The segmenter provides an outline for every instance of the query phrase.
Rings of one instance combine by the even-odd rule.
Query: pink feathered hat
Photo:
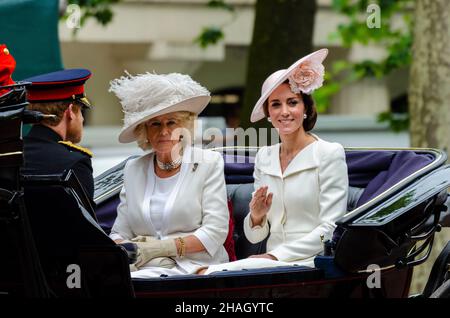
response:
[[[265,117],[263,106],[267,99],[277,87],[287,80],[288,80],[292,91],[295,93],[300,93],[311,94],[316,89],[321,87],[323,83],[324,73],[324,67],[322,64],[328,53],[328,49],[321,49],[302,58],[293,64],[287,69],[278,70],[269,76],[264,82],[262,87],[261,96],[255,105],[250,118],[251,122],[255,122],[260,120]]]

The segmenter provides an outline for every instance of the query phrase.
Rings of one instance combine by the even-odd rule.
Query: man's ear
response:
[[[68,119],[74,119],[76,110],[75,109],[73,102],[72,104],[71,102],[65,112]]]

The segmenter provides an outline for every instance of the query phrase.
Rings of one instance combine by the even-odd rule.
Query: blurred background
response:
[[[450,91],[450,28],[448,21],[450,2],[443,0],[372,0],[165,0],[0,0],[0,44],[5,42],[17,61],[17,69],[13,76],[16,81],[38,74],[66,68],[88,67],[94,75],[86,84],[87,95],[96,107],[86,115],[83,145],[93,150],[94,175],[98,174],[140,150],[134,144],[124,145],[117,142],[123,116],[119,102],[108,90],[110,80],[124,75],[126,71],[132,74],[151,72],[161,73],[176,72],[188,74],[212,92],[212,103],[201,115],[202,128],[214,127],[222,131],[226,128],[250,127],[249,116],[265,78],[276,70],[288,67],[302,56],[322,47],[329,48],[329,55],[325,62],[326,80],[323,87],[313,95],[320,113],[314,132],[324,139],[339,142],[347,147],[432,147],[448,150],[450,119],[448,114]],[[428,269],[416,269],[412,293],[420,291]],[[438,246],[449,239],[439,238],[435,242]],[[264,120],[255,127],[269,127]],[[223,141],[217,139],[212,145],[220,145]],[[441,236],[450,237],[444,231]],[[427,263],[435,261],[432,256]]]
[[[330,52],[325,64],[328,73],[334,70],[333,79],[328,76],[325,86],[327,96],[315,96],[321,113],[315,130],[322,138],[340,142],[346,146],[409,146],[408,131],[393,132],[387,123],[376,120],[382,114],[393,110],[406,111],[406,105],[396,106],[407,100],[408,67],[400,67],[385,76],[370,76],[352,69],[351,63],[370,61],[381,63],[388,54],[381,43],[360,43],[356,37],[349,43],[339,31],[341,27],[356,28],[350,22],[360,14],[360,28],[368,30],[362,40],[368,42],[366,36],[381,29],[367,29],[367,20],[371,13],[366,12],[367,4],[361,1],[360,7],[349,13],[347,7],[358,1],[311,0],[303,1],[280,1],[232,0],[228,1],[184,0],[159,1],[155,0],[105,0],[87,1],[27,0],[23,1],[3,0],[0,4],[0,17],[10,26],[0,31],[1,40],[6,43],[17,59],[17,70],[14,75],[15,80],[57,69],[82,67],[90,69],[93,75],[87,84],[87,95],[96,107],[86,114],[86,128],[82,145],[93,149],[95,155],[94,166],[96,175],[129,155],[138,151],[134,145],[121,145],[116,140],[123,116],[119,102],[113,94],[108,92],[110,80],[123,75],[125,70],[132,74],[147,72],[167,73],[176,72],[189,74],[213,93],[212,102],[202,115],[204,128],[249,127],[248,119],[252,107],[258,97],[263,80],[274,71],[289,66],[299,58],[318,48],[327,47]],[[397,17],[388,17],[399,27],[409,31],[401,11]],[[371,18],[383,20],[381,15]]]

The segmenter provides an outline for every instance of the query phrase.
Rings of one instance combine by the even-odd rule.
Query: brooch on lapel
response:
[[[195,172],[198,166],[198,165],[197,161],[195,164],[194,162],[194,165],[192,169],[192,172]]]

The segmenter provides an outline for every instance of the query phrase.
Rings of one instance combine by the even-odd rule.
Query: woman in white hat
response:
[[[210,101],[209,91],[187,76],[175,73],[162,75],[148,74],[122,77],[111,82],[110,91],[114,92],[120,100],[125,114],[124,127],[119,136],[119,142],[126,143],[136,141],[141,148],[150,152],[136,159],[128,161],[124,170],[124,186],[120,195],[121,201],[117,210],[118,214],[110,235],[115,242],[130,241],[135,242],[138,247],[138,261],[131,266],[132,277],[142,278],[193,273],[201,266],[220,263],[228,261],[228,256],[223,246],[228,232],[229,217],[222,156],[218,152],[191,147],[193,132],[194,120]]]
[[[295,264],[299,265],[314,266],[313,258],[323,250],[322,240],[331,238],[337,220],[346,213],[348,178],[344,149],[340,144],[327,142],[309,132],[315,125],[317,114],[311,94],[316,89],[322,86],[324,71],[322,63],[329,51],[325,48],[304,57],[285,70],[280,70],[269,76],[263,84],[261,97],[256,104],[251,115],[251,121],[255,122],[266,117],[279,133],[281,143],[267,147],[262,147],[256,156],[254,173],[255,183],[255,191],[249,206],[250,210],[244,222],[244,231],[248,240],[253,243],[260,242],[269,236],[266,253],[228,264],[210,266],[203,274],[225,269],[256,268]]]

